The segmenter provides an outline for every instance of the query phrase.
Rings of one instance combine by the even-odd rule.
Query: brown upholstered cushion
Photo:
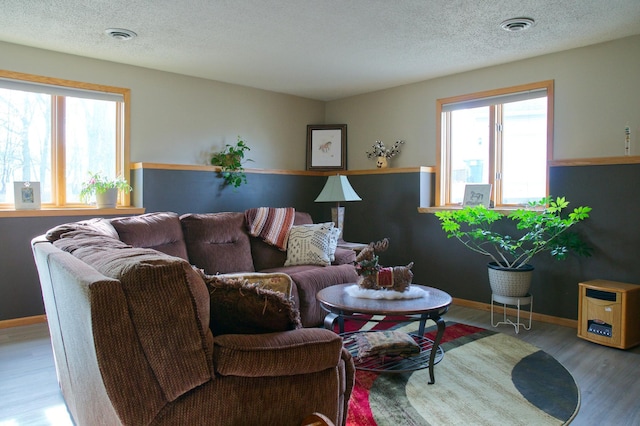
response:
[[[62,238],[53,242],[54,246],[64,251],[71,253],[75,256],[82,259],[85,255],[89,255],[93,254],[99,257],[101,252],[117,249],[122,249],[131,248],[131,246],[119,240],[101,235],[94,235],[73,231],[64,234]]]
[[[255,272],[251,254],[250,243],[245,224],[244,213],[238,212],[223,212],[225,213],[187,214],[180,217],[189,259],[192,264],[204,270],[206,274],[211,274],[241,272]]]
[[[206,286],[200,277],[185,260],[164,254],[152,249],[132,248],[116,239],[112,246],[103,247],[104,237],[77,237],[63,238],[53,243],[59,248],[68,251],[106,276],[120,280],[129,308],[129,315],[138,335],[143,350],[168,400],[174,400],[185,392],[211,379],[213,374],[212,367],[213,337],[209,329],[209,294]]]
[[[88,220],[75,222],[59,225],[47,231],[46,235],[47,241],[55,241],[61,238],[65,234],[73,233],[77,234],[84,233],[92,235],[102,235],[111,238],[118,239],[119,237],[117,232],[108,220],[103,218],[96,218]]]
[[[348,264],[352,264],[355,262],[356,254],[355,250],[348,249],[336,248],[334,255],[335,259],[331,264],[337,265]]]
[[[216,374],[247,377],[286,376],[302,375],[335,368],[340,356],[342,347],[342,338],[329,330],[318,328],[307,328],[284,333],[270,333],[258,335],[226,335],[216,337],[214,353],[214,359]]]
[[[167,254],[173,256],[188,260],[186,247],[183,236],[179,217],[176,213],[170,212],[157,212],[134,216],[111,219],[111,223],[118,233],[120,240],[135,247],[146,248],[151,248]]]
[[[210,327],[214,336],[225,334],[256,334],[292,330],[301,327],[299,312],[294,305],[283,293],[263,288],[257,283],[251,283],[241,278],[226,278],[214,275],[203,275],[203,279],[209,288],[211,304],[210,312],[211,316]]]
[[[321,325],[326,313],[317,301],[316,296],[317,292],[326,287],[337,284],[348,283],[355,283],[358,277],[354,265],[350,264],[344,265],[332,265],[327,267],[311,265],[305,265],[277,268],[266,270],[261,272],[285,272],[290,276],[294,283],[297,291],[298,301],[298,305],[301,312],[301,320],[304,327],[312,327]]]

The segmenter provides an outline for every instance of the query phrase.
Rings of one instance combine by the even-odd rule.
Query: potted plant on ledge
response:
[[[119,176],[114,179],[109,178],[99,172],[97,173],[89,172],[89,179],[82,183],[82,188],[80,194],[80,198],[82,202],[89,203],[94,194],[97,208],[116,208],[118,190],[128,193],[133,189],[124,178]]]
[[[588,218],[591,208],[586,206],[577,207],[565,217],[560,216],[569,203],[564,197],[553,198],[547,197],[539,201],[529,203],[528,207],[515,210],[506,217],[516,223],[516,229],[523,234],[518,237],[492,231],[492,224],[504,217],[503,213],[481,206],[468,206],[458,210],[435,212],[448,238],[456,238],[469,249],[488,257],[492,260],[488,265],[490,285],[493,293],[502,296],[514,297],[527,296],[534,267],[528,263],[538,253],[547,251],[556,259],[563,260],[572,252],[584,256],[591,256],[591,248],[575,233],[567,230],[573,225]]]
[[[243,184],[247,184],[247,178],[244,172],[243,161],[253,161],[249,159],[244,160],[245,152],[251,149],[239,135],[235,146],[226,143],[224,150],[213,154],[210,161],[212,165],[220,167],[220,173],[227,184],[237,188]]]

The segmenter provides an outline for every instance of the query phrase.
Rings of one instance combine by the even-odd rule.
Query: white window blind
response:
[[[522,92],[512,93],[481,98],[445,104],[442,105],[442,112],[450,112],[450,111],[483,107],[491,105],[502,104],[539,98],[547,96],[547,89],[537,89]]]

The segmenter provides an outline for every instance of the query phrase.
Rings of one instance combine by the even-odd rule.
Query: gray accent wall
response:
[[[434,214],[417,212],[422,199],[429,198],[434,174],[424,172],[372,173],[360,172],[348,175],[350,182],[363,201],[345,203],[345,240],[366,243],[390,237],[390,249],[380,255],[380,262],[386,266],[404,265],[414,261],[414,282],[441,288],[456,298],[490,304],[490,292],[486,269],[487,259],[464,248],[457,241],[446,238]],[[560,263],[544,253],[532,262],[536,269],[531,291],[534,297],[534,312],[569,319],[577,319],[578,283],[585,280],[604,279],[640,284],[640,261],[636,245],[640,238],[640,226],[636,223],[640,202],[635,185],[640,181],[640,164],[552,167],[550,173],[552,195],[565,195],[573,206],[588,205],[594,208],[590,219],[577,225],[576,229],[594,248],[593,258],[572,257]],[[268,206],[275,207],[292,206],[299,210],[310,212],[315,222],[330,220],[330,203],[317,203],[313,201],[324,185],[326,177],[301,174],[249,173],[249,184],[235,191],[228,187],[220,189],[220,178],[210,172],[175,170],[137,169],[132,172],[134,202],[142,202],[147,211],[201,212],[242,211],[250,207]],[[2,284],[0,288],[0,320],[44,314],[39,284],[29,244],[31,238],[58,224],[89,218],[74,217],[0,218]],[[507,231],[511,225],[505,221],[497,226]]]

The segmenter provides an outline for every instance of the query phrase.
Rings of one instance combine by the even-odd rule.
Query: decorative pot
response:
[[[489,281],[493,294],[508,297],[522,297],[528,294],[531,282],[534,266],[527,264],[518,269],[510,268],[506,268],[494,262],[489,262],[488,267]]]
[[[118,191],[117,188],[109,188],[105,192],[99,193],[97,191],[95,195],[96,199],[96,204],[97,208],[114,208],[116,207]]]
[[[388,160],[387,158],[383,156],[378,156],[377,159],[376,164],[377,168],[387,168],[388,166]]]

